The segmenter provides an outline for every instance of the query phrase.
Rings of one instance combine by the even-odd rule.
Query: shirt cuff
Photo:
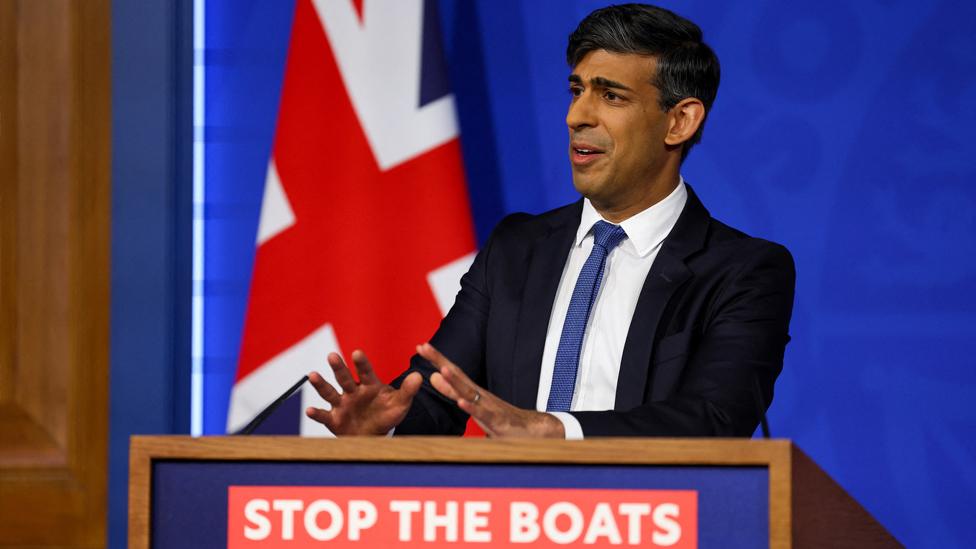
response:
[[[565,440],[582,440],[584,437],[581,425],[577,419],[569,413],[565,412],[548,412],[558,419],[563,424],[565,433]]]

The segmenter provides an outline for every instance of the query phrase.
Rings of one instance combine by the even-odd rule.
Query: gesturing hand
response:
[[[435,389],[447,397],[455,401],[462,410],[470,415],[489,437],[516,437],[565,438],[565,430],[563,425],[556,417],[546,413],[522,409],[512,405],[475,384],[463,371],[449,360],[430,344],[423,344],[417,346],[417,352],[435,366],[439,372],[432,374],[430,380]]]
[[[422,383],[421,373],[414,372],[407,376],[398,390],[379,381],[364,352],[356,349],[351,355],[360,381],[355,380],[341,357],[335,353],[329,353],[328,362],[343,393],[339,392],[316,372],[309,373],[309,380],[321,397],[331,405],[331,410],[312,407],[306,409],[306,416],[324,425],[337,435],[379,435],[386,434],[403,420]]]

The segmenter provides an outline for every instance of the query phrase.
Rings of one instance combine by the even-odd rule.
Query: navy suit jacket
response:
[[[689,186],[687,202],[645,279],[628,333],[619,371],[614,410],[574,413],[586,436],[751,436],[760,421],[760,402],[771,403],[774,382],[782,368],[794,296],[795,272],[791,255],[783,246],[747,235],[713,219]],[[534,410],[548,324],[558,285],[579,225],[582,201],[536,216],[515,213],[501,221],[461,281],[461,289],[454,304],[430,342],[484,388],[518,407]],[[426,380],[405,419],[396,429],[396,434],[461,434],[468,416],[427,383],[433,367],[419,356],[412,357],[410,368],[393,383],[398,386],[409,372],[419,371]]]

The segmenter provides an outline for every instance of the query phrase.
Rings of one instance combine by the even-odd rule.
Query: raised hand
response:
[[[423,344],[417,346],[417,352],[435,366],[438,371],[430,376],[431,384],[442,394],[455,401],[462,410],[470,415],[489,437],[518,437],[565,438],[565,431],[562,423],[550,414],[515,407],[477,385],[460,369],[430,344]]]
[[[355,380],[341,356],[335,353],[330,353],[327,360],[343,393],[341,393],[316,372],[309,373],[309,380],[321,397],[331,405],[331,410],[312,407],[306,409],[306,416],[324,425],[337,435],[383,435],[387,433],[402,421],[422,383],[421,373],[414,372],[407,376],[398,390],[380,381],[363,351],[355,350],[351,355],[359,380]]]

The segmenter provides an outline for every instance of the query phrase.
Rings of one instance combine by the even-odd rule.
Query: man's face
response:
[[[598,50],[589,53],[577,64],[570,77],[571,102],[567,115],[570,143],[569,151],[575,189],[591,200],[598,209],[623,210],[645,201],[663,168],[666,148],[664,141],[669,125],[668,115],[658,105],[658,91],[651,83],[656,67],[655,58],[633,54],[619,54]]]

